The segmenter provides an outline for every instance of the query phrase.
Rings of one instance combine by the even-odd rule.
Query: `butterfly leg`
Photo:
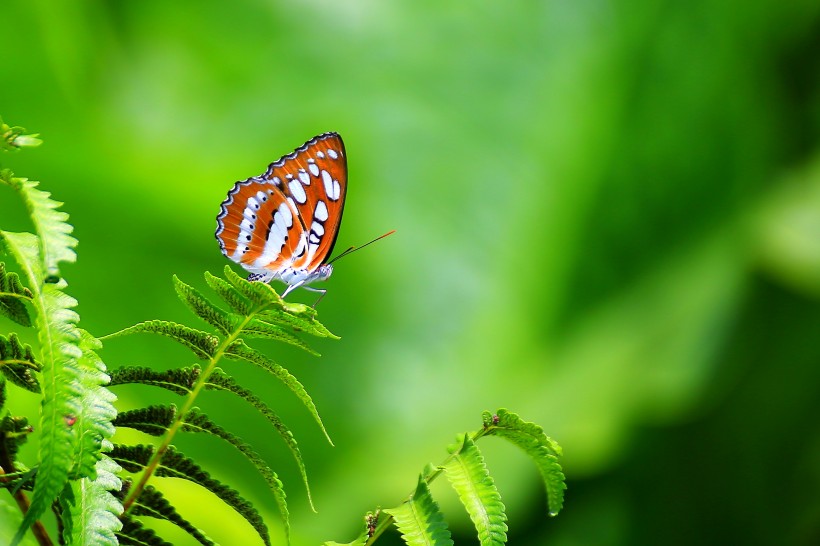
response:
[[[326,295],[327,291],[326,289],[319,289],[308,286],[303,286],[303,288],[309,291],[319,293],[321,294],[314,304],[312,306],[314,309],[325,295]]]
[[[304,285],[304,281],[301,281],[294,284],[288,286],[286,290],[282,293],[281,298],[283,299],[291,292],[297,288],[301,287]]]

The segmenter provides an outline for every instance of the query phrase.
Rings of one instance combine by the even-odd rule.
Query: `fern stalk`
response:
[[[193,407],[195,401],[201,390],[205,388],[208,378],[226,351],[239,337],[242,330],[264,306],[258,306],[245,316],[240,324],[234,328],[219,346],[203,371],[183,403],[181,410],[176,413],[173,421],[164,435],[159,447],[155,451],[145,468],[138,482],[132,486],[123,504],[125,514],[127,514],[156,470],[169,447],[174,436],[183,425],[185,416]]]

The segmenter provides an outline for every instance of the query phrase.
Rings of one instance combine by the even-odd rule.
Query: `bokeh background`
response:
[[[259,370],[235,362],[227,369],[277,408],[302,445],[319,514],[310,511],[291,457],[266,422],[237,399],[207,392],[200,407],[253,444],[279,472],[289,492],[295,545],[354,538],[366,510],[397,505],[409,491],[424,463],[440,461],[456,432],[478,429],[481,410],[506,407],[539,424],[564,447],[569,486],[564,513],[547,519],[545,496],[534,467],[517,450],[492,439],[480,443],[508,508],[511,545],[820,544],[820,5],[809,0],[741,2],[562,1],[542,2],[218,1],[62,2],[5,0],[0,5],[0,115],[43,136],[42,148],[1,158],[16,174],[38,180],[66,205],[80,241],[78,263],[64,268],[86,329],[99,335],[151,318],[196,322],[173,296],[172,273],[204,290],[203,271],[220,272],[226,263],[213,236],[216,213],[234,181],[263,172],[267,164],[321,131],[341,132],[349,155],[350,185],[338,249],[396,229],[396,235],[338,263],[319,317],[342,341],[317,343],[320,360],[274,344],[262,346],[304,381],[337,444],[330,448],[297,400]],[[282,537],[274,502],[262,482],[237,452],[215,440],[185,437],[175,443],[260,506],[276,537]],[[189,518],[222,544],[260,544],[250,527],[211,495],[168,478],[162,485]],[[110,368],[136,363],[162,369],[194,363],[170,341],[146,337],[110,340],[102,354]],[[436,489],[460,545],[475,543],[467,518],[445,486]],[[117,389],[122,409],[176,400],[164,392],[135,387]],[[0,228],[27,229],[14,195],[0,187]],[[13,412],[36,412],[36,400],[15,389]],[[187,538],[160,525],[178,545]]]

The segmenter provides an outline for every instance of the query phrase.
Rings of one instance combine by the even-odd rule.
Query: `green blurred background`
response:
[[[809,0],[741,2],[606,2],[302,1],[3,1],[0,5],[0,115],[43,136],[43,147],[1,159],[19,175],[37,179],[66,205],[80,241],[78,263],[64,268],[86,329],[99,336],[150,317],[195,322],[173,295],[172,273],[203,289],[202,271],[220,272],[226,263],[213,236],[219,205],[234,181],[263,172],[267,164],[322,131],[340,131],[346,142],[351,177],[339,249],[396,228],[398,234],[339,263],[320,308],[322,321],[343,340],[317,343],[321,360],[272,344],[263,347],[303,380],[337,445],[330,448],[297,400],[266,374],[236,362],[227,369],[279,410],[303,447],[319,514],[311,513],[288,451],[262,418],[232,397],[206,392],[201,407],[257,447],[279,472],[289,493],[295,545],[352,539],[366,510],[400,503],[426,461],[440,461],[455,432],[479,428],[479,412],[504,406],[539,424],[564,447],[569,486],[564,513],[547,519],[545,496],[535,468],[516,450],[491,439],[481,444],[508,509],[512,545],[820,544],[820,5]],[[180,438],[175,444],[202,459],[215,475],[247,493],[281,538],[274,500],[249,464],[233,449],[208,438]],[[260,544],[249,526],[208,493],[167,478],[162,484],[186,515],[222,544]],[[109,341],[102,355],[110,368],[136,363],[164,369],[193,363],[188,354],[165,339],[137,337]],[[466,517],[445,486],[436,489],[460,544],[476,543]],[[171,395],[137,387],[117,389],[122,409],[172,400]],[[13,193],[1,191],[0,229],[27,229]],[[15,389],[13,412],[36,412],[36,400]],[[187,539],[162,526],[178,545]]]

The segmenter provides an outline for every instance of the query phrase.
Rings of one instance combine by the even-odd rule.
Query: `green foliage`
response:
[[[499,409],[495,417],[488,412],[483,413],[483,418],[486,434],[499,436],[504,438],[525,451],[536,464],[546,486],[549,510],[549,515],[554,516],[562,509],[564,494],[566,489],[565,478],[558,459],[561,455],[561,449],[559,445],[546,435],[541,427],[532,423],[525,422],[515,414],[503,409]]]
[[[454,544],[439,507],[430,494],[429,488],[423,475],[420,475],[417,487],[410,500],[392,509],[384,510],[395,519],[395,525],[401,533],[405,543],[411,546],[429,545],[434,546],[450,546]]]
[[[558,459],[562,453],[559,445],[545,436],[540,426],[522,420],[518,415],[500,408],[495,415],[485,412],[482,416],[484,427],[476,433],[459,435],[459,441],[448,448],[449,456],[438,466],[428,465],[420,476],[415,490],[406,501],[396,507],[383,510],[389,517],[379,520],[377,515],[367,515],[365,532],[350,544],[372,544],[391,524],[396,526],[409,546],[453,545],[453,541],[442,514],[432,497],[428,485],[443,472],[470,516],[482,546],[496,546],[505,544],[507,539],[506,512],[500,496],[475,442],[485,436],[499,436],[522,448],[542,471],[550,499],[551,515],[558,513],[565,487],[563,474]],[[326,546],[342,546],[334,542],[325,542]]]
[[[249,390],[239,385],[216,365],[224,358],[247,361],[262,368],[281,381],[301,400],[330,442],[329,437],[314,402],[302,384],[287,369],[247,344],[245,338],[262,338],[278,340],[317,354],[296,333],[333,338],[332,334],[316,320],[315,310],[302,305],[285,303],[269,285],[245,281],[226,266],[225,280],[206,273],[205,281],[228,305],[227,311],[209,300],[195,288],[174,277],[173,282],[178,296],[194,314],[215,329],[215,334],[198,330],[183,324],[157,320],[143,322],[110,335],[103,339],[136,333],[153,333],[173,339],[207,362],[204,368],[197,366],[160,372],[141,367],[128,367],[113,373],[112,384],[137,383],[157,386],[186,397],[181,409],[171,405],[142,408],[123,413],[117,418],[116,425],[134,428],[153,435],[163,436],[157,449],[119,447],[116,451],[117,459],[126,470],[142,473],[124,500],[126,512],[137,502],[151,475],[169,475],[169,460],[193,462],[169,446],[176,432],[204,432],[220,438],[236,447],[255,468],[269,486],[282,516],[286,537],[290,534],[289,513],[284,488],[277,475],[249,444],[213,421],[193,406],[201,390],[217,389],[229,391],[245,399],[271,422],[294,456],[307,491],[308,499],[313,507],[303,458],[291,431],[271,409]],[[265,541],[269,540],[266,527],[255,509],[235,491],[209,478],[197,466],[195,482],[213,490],[220,498],[246,517]]]
[[[31,347],[27,344],[22,344],[16,334],[11,333],[8,338],[0,335],[0,372],[10,381],[20,387],[35,393],[41,393],[40,383],[35,373],[40,371],[41,367],[34,357]]]
[[[14,334],[0,337],[0,363],[4,376],[16,385],[41,394],[38,462],[30,475],[36,475],[29,507],[12,542],[16,545],[33,524],[39,537],[46,533],[37,521],[55,501],[62,507],[61,518],[69,542],[110,544],[121,508],[109,491],[116,486],[111,469],[117,467],[102,454],[103,445],[113,434],[111,420],[116,413],[112,404],[114,397],[104,386],[108,380],[104,365],[94,351],[100,347],[99,342],[78,327],[77,301],[66,293],[67,283],[60,276],[60,264],[76,260],[75,248],[77,241],[70,235],[74,228],[67,223],[68,215],[59,209],[62,204],[51,199],[49,193],[39,190],[36,182],[16,177],[7,169],[0,172],[0,181],[17,192],[27,209],[36,234],[0,231],[0,248],[13,257],[21,269],[26,288],[17,274],[6,272],[5,264],[0,264],[0,312],[22,326],[33,325],[24,302],[33,307],[39,357],[30,347],[22,345]],[[37,136],[26,137],[21,129],[2,125],[4,149],[37,145]],[[4,439],[4,470],[14,472],[20,465],[15,459],[14,439],[7,435]],[[28,481],[21,481],[18,486],[28,485]]]
[[[193,538],[205,546],[210,546],[216,544],[188,521],[180,516],[176,510],[164,497],[161,492],[151,486],[147,486],[142,492],[134,505],[131,514],[136,515],[140,515],[168,521],[172,523],[189,534]]]
[[[122,505],[111,493],[120,491],[122,483],[118,475],[120,468],[114,461],[106,457],[99,460],[96,464],[96,479],[83,478],[69,482],[59,500],[62,512],[63,530],[62,537],[66,544],[77,544],[85,546],[117,546],[116,534],[123,526],[118,517],[122,512]],[[71,517],[65,517],[67,512]]]
[[[201,486],[214,494],[226,504],[231,507],[251,524],[266,545],[270,545],[270,539],[268,530],[261,516],[254,506],[236,491],[228,486],[213,478],[204,470],[192,460],[179,452],[170,445],[161,457],[158,465],[155,470],[155,475],[163,477],[172,477],[186,479]],[[110,455],[117,463],[130,472],[138,472],[148,467],[157,451],[153,446],[142,445],[130,446],[115,445]]]
[[[465,434],[460,445],[449,448],[454,456],[444,466],[447,477],[466,509],[478,532],[479,539],[482,546],[498,545],[506,543],[506,517],[501,499],[482,457],[469,435]]]
[[[32,297],[31,291],[23,286],[17,274],[12,272],[6,273],[5,264],[0,261],[0,315],[5,316],[25,327],[31,327],[31,320],[24,301],[30,301]]]
[[[140,521],[126,515],[122,517],[122,528],[116,534],[120,545],[139,546],[175,546],[159,538],[154,531],[144,527]]]

